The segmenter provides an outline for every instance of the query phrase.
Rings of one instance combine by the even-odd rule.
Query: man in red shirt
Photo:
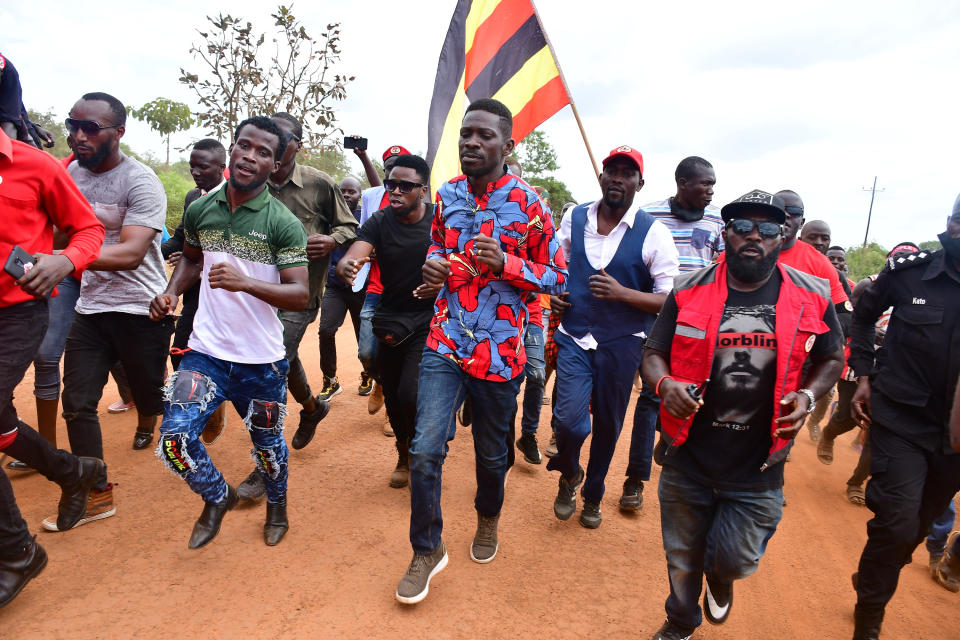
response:
[[[51,156],[24,143],[12,140],[0,131],[0,204],[5,222],[0,228],[0,258],[6,263],[16,246],[31,254],[33,263],[23,265],[25,273],[16,278],[5,269],[0,275],[0,381],[0,451],[31,466],[63,489],[56,520],[60,531],[72,528],[85,512],[90,488],[104,468],[103,462],[95,458],[80,458],[53,447],[33,429],[19,420],[13,402],[13,392],[32,360],[44,336],[49,319],[47,299],[64,276],[81,271],[97,258],[104,236],[104,228],[63,167]],[[44,568],[47,558],[45,551],[35,541],[19,512],[10,483],[5,474],[0,474],[0,608],[13,600],[23,587]],[[68,235],[69,243],[61,253],[53,254],[53,226]]]

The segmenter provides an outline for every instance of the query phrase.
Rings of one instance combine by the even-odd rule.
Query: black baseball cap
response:
[[[737,217],[746,212],[759,210],[769,214],[780,224],[785,224],[786,218],[785,203],[781,198],[759,189],[755,189],[748,193],[743,195],[722,207],[721,212],[722,219],[726,222]]]

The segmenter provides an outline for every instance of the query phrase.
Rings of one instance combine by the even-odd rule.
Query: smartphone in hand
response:
[[[10,254],[7,259],[3,270],[10,275],[14,280],[18,280],[24,276],[33,266],[35,262],[33,256],[18,245],[13,247]]]

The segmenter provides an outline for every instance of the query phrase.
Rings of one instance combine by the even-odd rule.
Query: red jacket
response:
[[[718,263],[697,271],[681,275],[676,279],[674,294],[678,308],[677,324],[670,351],[670,377],[679,382],[701,384],[710,376],[724,307],[727,298],[726,263]],[[772,400],[775,409],[786,394],[800,388],[803,364],[818,334],[826,333],[830,327],[822,320],[831,303],[829,284],[825,280],[778,263],[782,278],[776,309],[775,333],[777,341],[777,379]],[[661,420],[662,432],[671,448],[682,445],[687,439],[693,418],[681,420],[671,415],[661,406]],[[790,441],[772,436],[781,425],[771,421],[772,446],[763,468],[779,463],[786,455],[786,448]],[[780,414],[774,410],[774,420]]]

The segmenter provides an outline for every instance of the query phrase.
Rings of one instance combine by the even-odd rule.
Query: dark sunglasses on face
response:
[[[90,136],[98,134],[101,130],[120,127],[121,125],[116,124],[112,125],[102,125],[96,121],[68,118],[65,121],[66,128],[70,134],[74,134],[79,130],[85,134]]]
[[[757,228],[761,237],[765,239],[770,239],[778,237],[782,234],[782,228],[780,224],[773,222],[756,222],[752,220],[744,219],[733,219],[728,222],[726,226],[728,230],[732,229],[736,233],[741,236],[745,236]]]
[[[802,206],[790,205],[786,205],[784,208],[787,214],[794,217],[798,216],[802,216],[804,214],[804,210]]]
[[[416,183],[403,180],[391,180],[389,179],[384,181],[384,186],[387,192],[392,192],[397,188],[403,194],[407,194],[413,191],[414,189],[425,186],[421,183]]]

